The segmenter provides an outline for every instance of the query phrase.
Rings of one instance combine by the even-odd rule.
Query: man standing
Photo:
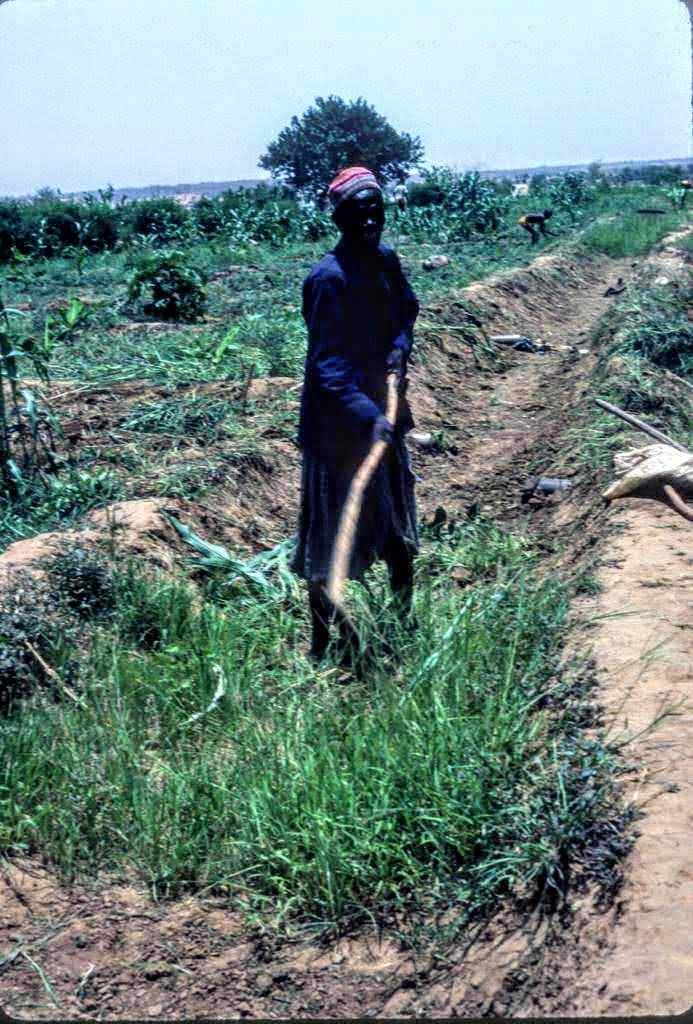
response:
[[[337,611],[324,593],[340,519],[352,478],[374,442],[385,439],[389,446],[365,493],[349,567],[349,578],[357,579],[379,558],[387,563],[394,594],[401,614],[408,614],[412,600],[413,558],[418,548],[413,482],[403,435],[414,425],[405,395],[407,360],[411,349],[413,325],[420,305],[403,275],[397,254],[379,243],[385,221],[382,191],[373,173],[363,167],[350,167],[338,174],[328,190],[334,220],[341,233],[340,242],[313,269],[303,284],[303,313],[309,336],[299,428],[303,459],[298,544],[292,568],[308,582],[312,630],[311,655],[318,660],[325,654],[329,641],[329,626]],[[400,394],[397,421],[393,428],[385,417],[387,374],[397,373]],[[340,647],[347,658],[356,640],[348,623],[339,617]]]
[[[408,193],[406,185],[401,181],[393,190],[393,199],[399,211],[403,213],[406,212],[408,201]]]

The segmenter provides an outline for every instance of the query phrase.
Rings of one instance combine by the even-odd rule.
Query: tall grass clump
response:
[[[684,283],[677,288],[649,286],[631,287],[602,317],[594,333],[594,346],[600,354],[589,394],[610,401],[639,417],[685,446],[693,446],[693,415],[688,390],[683,382],[672,377],[668,370],[686,378],[693,369],[693,326],[687,316],[693,299],[691,286]],[[580,411],[577,424],[567,439],[579,462],[593,470],[604,470],[610,465],[614,452],[633,443],[634,437],[629,428],[588,401]],[[637,434],[638,443],[646,443],[645,436]]]
[[[684,376],[693,373],[693,325],[688,314],[693,305],[693,283],[682,290],[663,287],[640,289],[630,293],[618,306],[618,312],[611,322],[619,324],[608,350],[613,353],[634,354],[654,366],[670,370]]]
[[[336,932],[369,918],[387,922],[393,912],[456,908],[461,919],[519,886],[537,899],[562,892],[568,875],[598,843],[614,858],[613,823],[617,818],[611,754],[596,737],[582,735],[586,692],[561,675],[557,664],[568,598],[561,581],[535,578],[535,556],[523,541],[477,521],[430,545],[420,561],[416,629],[404,630],[389,611],[375,616],[385,602],[385,575],[376,573],[370,599],[361,593],[358,620],[376,622],[371,637],[380,656],[345,686],[334,666],[316,670],[304,658],[303,598],[297,587],[266,587],[254,574],[235,578],[201,606],[181,583],[145,581],[134,572],[119,576],[114,625],[101,633],[82,663],[76,702],[34,698],[0,722],[0,849],[8,855],[39,853],[68,877],[107,868],[140,872],[160,896],[211,887],[277,927],[293,923]],[[465,566],[474,582],[461,592],[449,574],[455,566]],[[378,645],[381,632],[400,653],[395,661]]]
[[[621,213],[612,213],[589,226],[582,234],[582,242],[590,249],[615,259],[641,255],[647,252],[658,242],[685,222],[686,216],[685,211],[671,211],[661,215],[638,214],[634,209]]]

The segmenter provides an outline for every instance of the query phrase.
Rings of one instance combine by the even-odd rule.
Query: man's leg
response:
[[[384,558],[388,567],[391,586],[398,614],[404,620],[408,619],[411,611],[413,595],[413,554],[410,548],[402,538],[396,536],[388,544]]]
[[[322,582],[313,581],[308,588],[312,630],[312,642],[309,655],[319,662],[325,655],[330,641],[329,629],[331,624],[336,621],[339,633],[338,652],[339,660],[346,664],[350,664],[359,650],[359,638],[351,623],[340,613],[327,596]]]
[[[331,617],[331,604],[326,596],[322,583],[313,581],[309,584],[308,591],[312,630],[312,641],[310,651],[310,656],[317,660],[323,659],[329,644],[329,628]]]

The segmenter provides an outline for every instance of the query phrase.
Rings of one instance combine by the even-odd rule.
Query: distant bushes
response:
[[[213,198],[204,197],[187,209],[173,197],[158,197],[114,204],[112,188],[78,201],[44,190],[30,200],[0,199],[0,263],[11,261],[14,255],[35,257],[74,256],[76,251],[97,252],[122,248],[145,241],[157,248],[178,248],[204,239],[223,238],[235,245],[264,242],[277,247],[288,242],[317,241],[335,233],[329,210],[297,196],[289,187],[262,184],[253,188],[229,190]],[[433,167],[424,172],[421,181],[408,185],[409,205],[405,212],[397,212],[399,230],[415,239],[430,238],[440,242],[463,241],[477,235],[491,235],[506,228],[515,206],[508,183],[482,177],[478,172],[459,173],[447,167]],[[550,178],[535,174],[530,187],[532,202],[550,205],[574,220],[578,209],[591,203],[617,179],[605,179],[596,164],[590,173],[570,173]],[[685,168],[642,168],[654,179],[679,180]]]
[[[121,221],[122,235],[126,240],[136,236],[144,236],[156,243],[166,245],[179,241],[194,227],[194,221],[190,212],[173,198],[163,197],[136,201],[121,208]]]
[[[414,228],[420,227],[432,218],[419,215],[418,210],[434,207],[451,222],[450,238],[467,238],[475,233],[484,233],[497,230],[507,212],[507,191],[492,180],[482,178],[478,172],[459,174],[446,167],[434,167],[425,172],[422,181],[411,186],[409,192],[410,205],[416,212],[412,219]]]
[[[613,175],[614,180],[622,184],[634,182],[640,182],[647,185],[670,185],[678,183],[682,179],[690,177],[693,173],[693,163],[665,165],[645,165],[625,168]]]
[[[78,201],[65,199],[58,194],[44,191],[29,201],[9,198],[0,201],[0,262],[9,262],[14,256],[47,257],[73,254],[73,250],[82,249],[92,252],[111,250],[145,239],[155,246],[168,247],[192,242],[196,239],[223,236],[237,243],[262,240],[276,245],[291,240],[316,240],[335,230],[328,214],[309,204],[300,204],[288,190],[265,186],[226,192],[215,198],[204,197],[189,210],[172,197],[143,199],[114,206],[110,191]]]

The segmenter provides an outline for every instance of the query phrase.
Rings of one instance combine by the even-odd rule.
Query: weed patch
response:
[[[684,211],[674,211],[658,216],[637,213],[637,211],[630,210],[623,213],[612,213],[588,227],[582,234],[582,242],[587,248],[615,259],[641,255],[649,251],[657,242],[686,222],[687,216]]]
[[[23,483],[16,501],[0,495],[0,550],[16,540],[28,537],[47,530],[72,524],[92,509],[124,497],[124,487],[119,478],[109,470],[98,470],[93,472],[73,468],[63,471],[60,477],[42,477],[29,483]]]
[[[387,924],[398,911],[455,908],[459,921],[516,887],[542,900],[563,892],[568,874],[595,844],[600,822],[616,816],[612,754],[599,741],[582,736],[577,709],[586,703],[557,671],[568,596],[559,581],[535,582],[535,555],[526,542],[478,522],[457,529],[425,552],[418,567],[417,631],[404,630],[390,609],[377,620],[376,633],[388,637],[401,659],[379,658],[366,680],[339,687],[332,667],[316,672],[300,651],[307,630],[298,588],[259,588],[244,576],[200,605],[182,584],[145,581],[133,569],[119,579],[114,628],[97,638],[80,671],[81,706],[26,704],[21,715],[0,724],[0,737],[6,754],[0,767],[0,836],[6,854],[40,852],[68,877],[105,868],[137,867],[159,896],[210,887],[279,930],[300,925],[334,934],[372,918]],[[385,574],[378,569],[368,593],[352,585],[360,622],[387,606]],[[471,569],[474,579],[462,598],[449,573],[458,564]]]
[[[578,464],[603,472],[611,463],[614,452],[632,444],[633,434],[625,425],[590,402],[591,397],[602,397],[641,418],[685,446],[693,444],[693,419],[687,389],[663,372],[672,365],[685,375],[693,366],[692,346],[693,334],[688,316],[693,298],[691,289],[675,290],[652,287],[630,288],[623,299],[613,305],[599,323],[594,335],[594,342],[600,353],[587,402],[568,438],[576,453]],[[639,443],[646,444],[645,434],[638,434]]]
[[[182,435],[203,439],[215,435],[218,428],[232,412],[232,404],[226,401],[202,398],[181,399],[173,398],[158,402],[138,405],[132,408],[129,414],[122,424],[123,429],[145,433],[158,433]]]

